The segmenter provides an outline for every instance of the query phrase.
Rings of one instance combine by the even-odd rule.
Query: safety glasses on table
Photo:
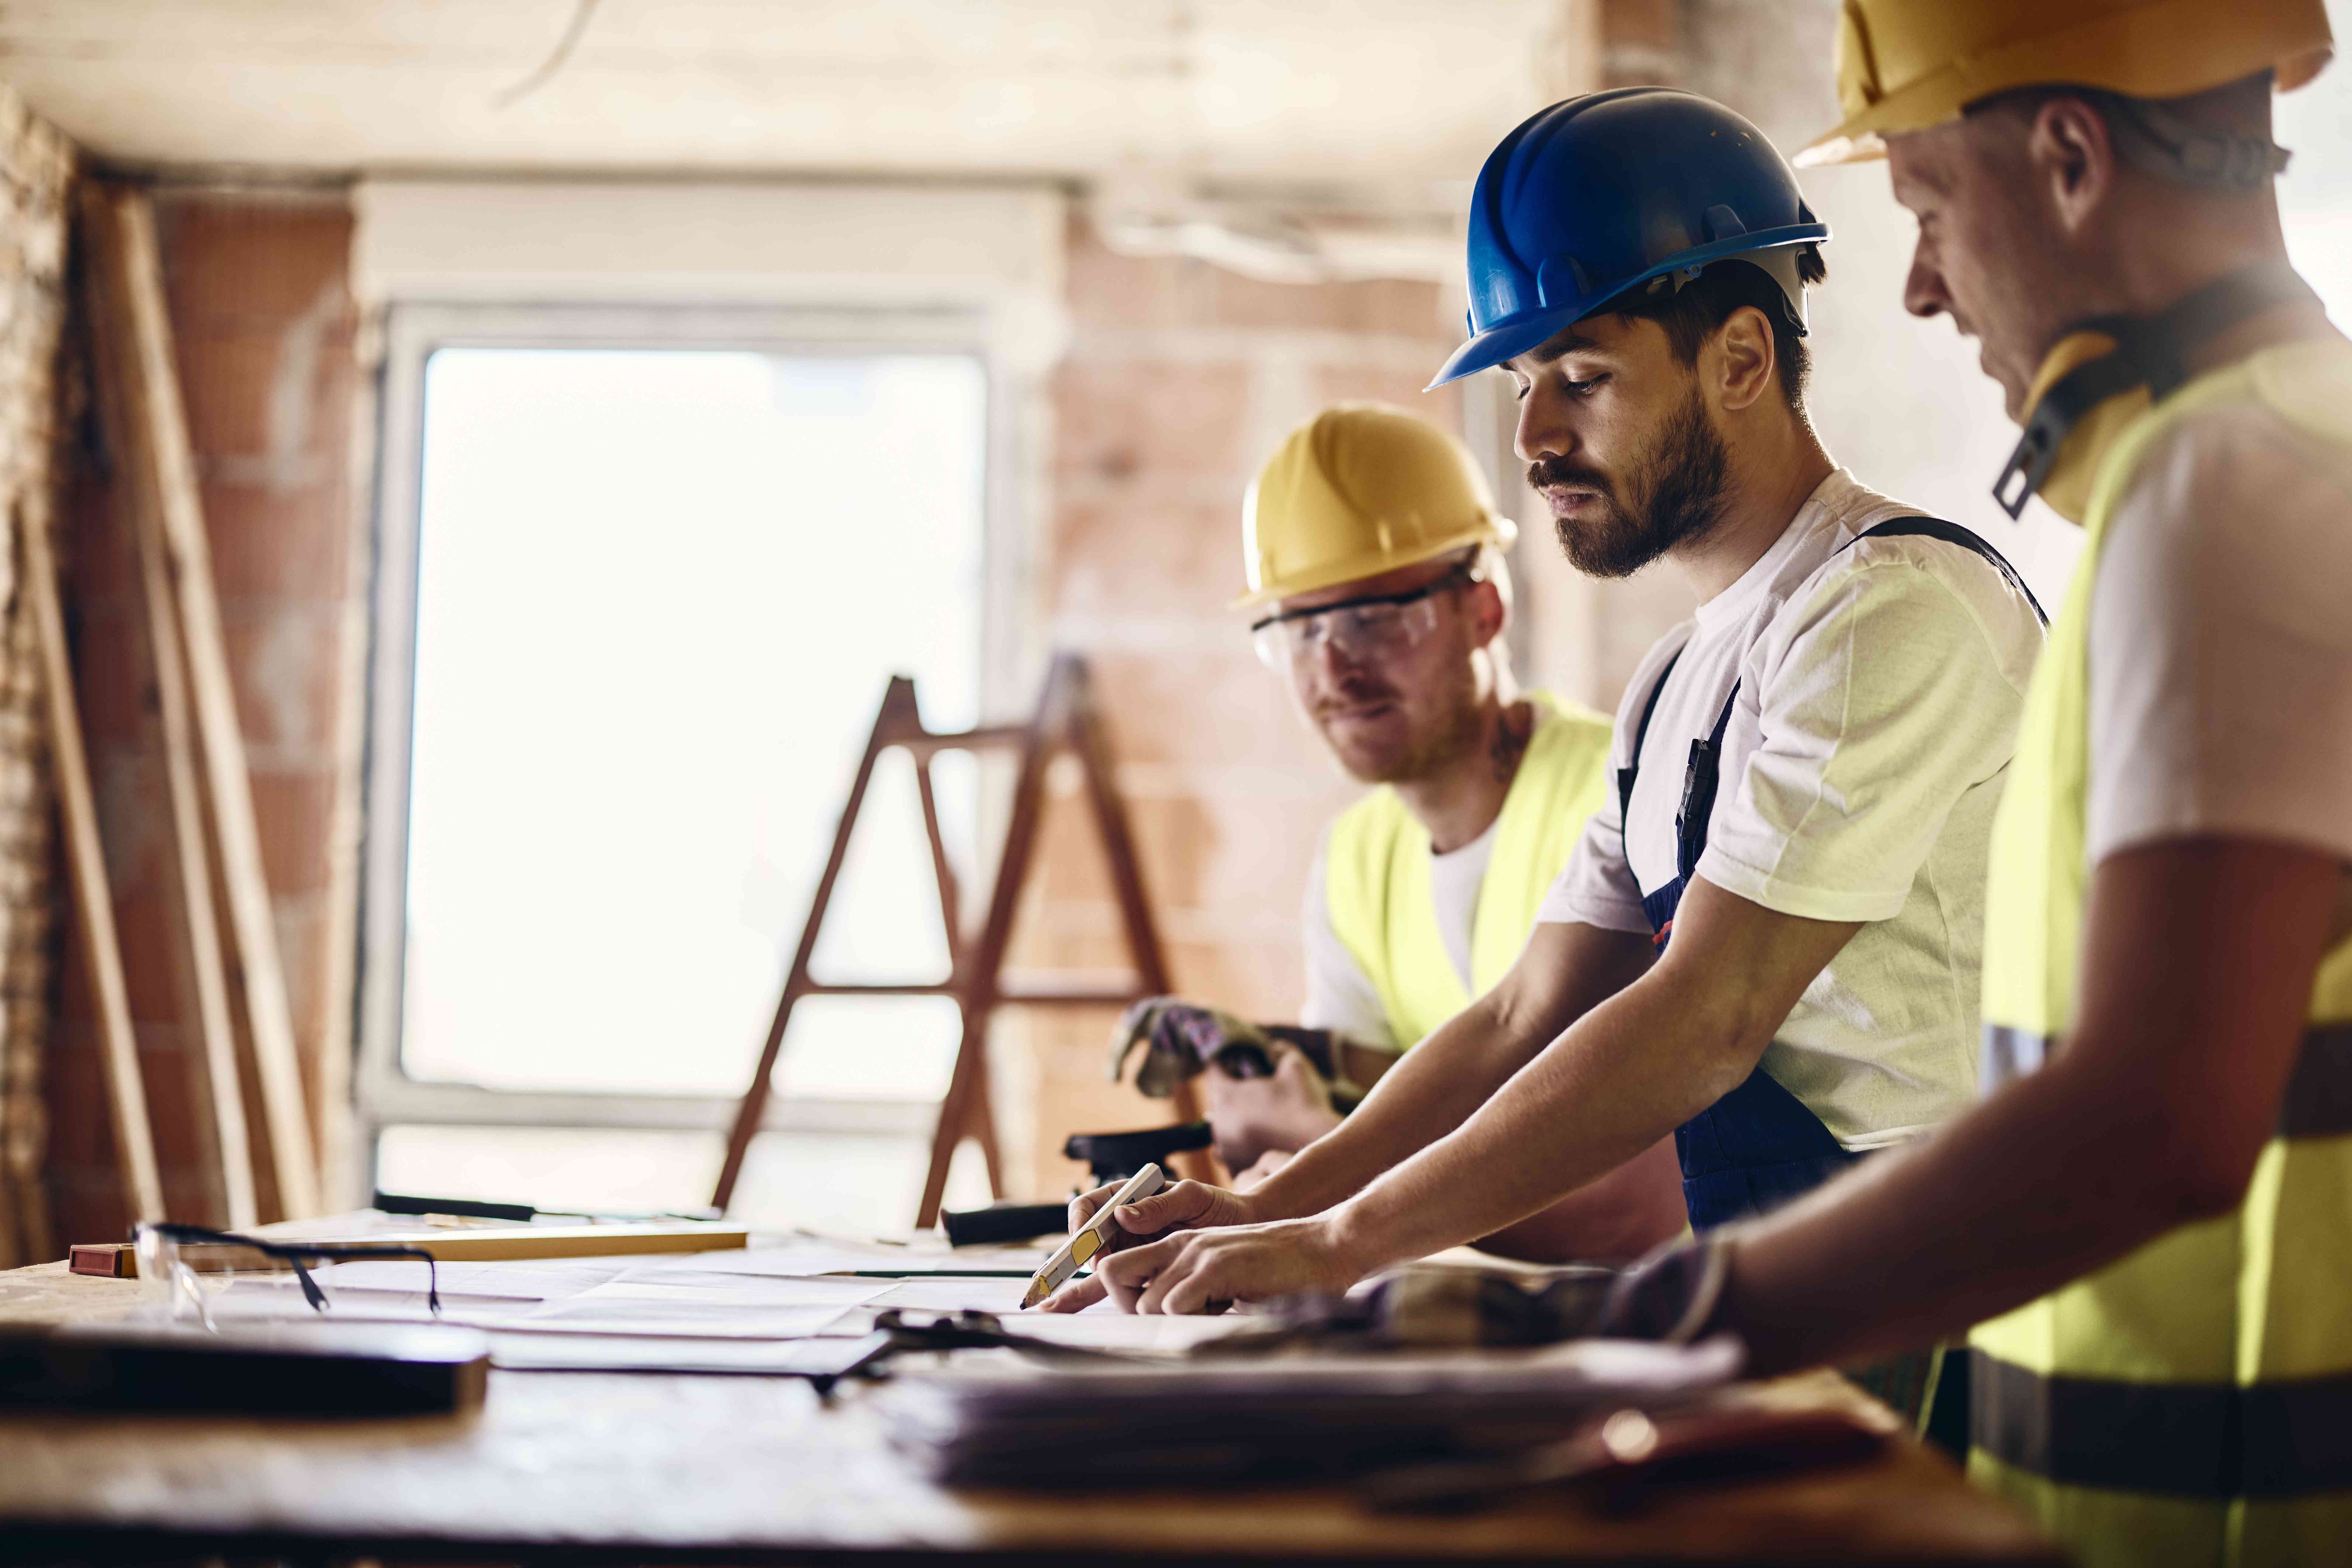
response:
[[[1474,564],[1466,563],[1420,587],[1392,595],[1369,595],[1324,606],[1277,613],[1254,623],[1250,628],[1257,656],[1270,669],[1285,670],[1295,661],[1313,656],[1327,644],[1350,663],[1374,662],[1418,645],[1435,626],[1438,616],[1433,597],[1445,590],[1483,580]]]
[[[172,1222],[142,1222],[132,1228],[139,1274],[152,1299],[167,1307],[173,1319],[199,1321],[206,1330],[215,1328],[209,1301],[239,1278],[292,1276],[305,1300],[318,1312],[330,1310],[330,1289],[310,1271],[317,1264],[397,1260],[421,1262],[429,1311],[438,1316],[437,1271],[432,1254],[419,1247],[394,1245],[330,1244],[266,1239]]]

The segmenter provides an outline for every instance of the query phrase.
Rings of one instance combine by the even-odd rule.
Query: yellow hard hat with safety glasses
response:
[[[1244,548],[1248,590],[1230,606],[1235,610],[1263,607],[1286,597],[1372,576],[1482,544],[1507,548],[1517,536],[1516,524],[1496,510],[1489,487],[1468,450],[1450,434],[1400,409],[1378,404],[1350,402],[1328,408],[1290,435],[1252,483],[1244,506]]]
[[[2294,89],[2316,76],[2333,51],[2323,0],[1845,0],[1836,47],[1836,73],[1843,122],[1795,155],[1799,167],[1883,157],[1885,135],[1924,130],[1957,119],[1969,103],[2018,87],[2063,85],[2100,89],[2135,99],[2161,100],[2189,96],[2271,68],[2281,91]]]

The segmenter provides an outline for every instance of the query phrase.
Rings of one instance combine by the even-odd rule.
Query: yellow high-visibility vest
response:
[[[1447,952],[1432,901],[1429,837],[1391,789],[1381,785],[1346,812],[1333,825],[1327,851],[1326,898],[1330,927],[1377,989],[1399,1048],[1416,1044],[1472,1001]],[[1565,867],[1590,816],[1602,802],[1609,774],[1611,722],[1595,711],[1540,691],[1528,694],[1542,714],[1504,802],[1475,912],[1471,958],[1475,993],[1482,995],[1507,972],[1524,946],[1547,891]]]
[[[2263,1564],[2352,1563],[2352,941],[2327,954],[2313,992],[2301,1058],[2244,1200],[2231,1215],[2178,1227],[2125,1258],[1975,1329],[1972,1474],[2028,1509],[2089,1564]],[[2087,548],[2028,693],[2017,751],[1994,830],[1983,970],[1986,1087],[2035,1068],[2062,1045],[2077,1015],[2081,934],[2087,886],[2085,810],[2089,762],[2089,617],[2105,536],[2148,444],[2182,417],[2218,405],[2258,401],[2314,437],[2352,448],[2352,346],[2330,342],[2273,348],[2188,384],[2124,429],[2100,461],[2086,515]],[[2210,527],[2260,527],[2251,517],[2211,520]]]

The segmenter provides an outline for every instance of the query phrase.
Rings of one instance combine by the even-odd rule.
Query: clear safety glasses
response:
[[[319,1264],[394,1260],[422,1264],[416,1279],[425,1287],[429,1310],[438,1316],[437,1271],[432,1254],[415,1247],[326,1244],[268,1240],[177,1223],[142,1222],[133,1228],[133,1242],[139,1277],[151,1301],[166,1309],[173,1320],[197,1322],[208,1330],[216,1328],[210,1306],[215,1299],[238,1279],[266,1277],[275,1283],[290,1278],[313,1310],[328,1311],[331,1300],[330,1287],[311,1271]]]
[[[1375,663],[1411,648],[1433,631],[1438,618],[1434,596],[1448,589],[1481,580],[1473,564],[1466,563],[1418,588],[1393,595],[1371,595],[1319,607],[1275,614],[1252,624],[1251,630],[1257,657],[1271,669],[1286,672],[1296,662],[1314,657],[1328,644],[1342,659],[1353,664]]]

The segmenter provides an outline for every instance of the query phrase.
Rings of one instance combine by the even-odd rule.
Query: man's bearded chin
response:
[[[1528,482],[1538,489],[1567,485],[1591,490],[1600,500],[1600,517],[1588,519],[1555,518],[1555,534],[1570,564],[1587,575],[1611,579],[1629,576],[1685,542],[1704,537],[1720,522],[1727,505],[1729,456],[1707,418],[1704,402],[1695,387],[1684,405],[1666,420],[1639,473],[1638,499],[1631,503],[1620,500],[1607,478],[1559,458],[1541,459],[1530,466]]]

